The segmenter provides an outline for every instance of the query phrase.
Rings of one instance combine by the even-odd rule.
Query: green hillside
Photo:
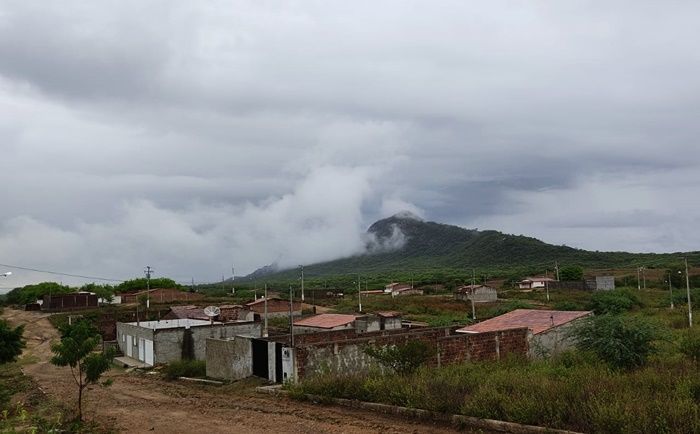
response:
[[[561,265],[575,265],[587,268],[618,268],[644,266],[649,268],[677,266],[685,255],[694,263],[700,262],[700,252],[663,254],[636,254],[624,252],[597,252],[548,244],[531,237],[511,235],[489,230],[485,231],[470,230],[455,226],[425,221],[405,215],[398,215],[375,222],[368,230],[367,253],[322,263],[304,266],[305,276],[318,278],[361,273],[366,276],[397,276],[420,275],[463,274],[474,267],[495,277],[504,277],[511,274],[544,272],[545,268],[552,270],[555,259]],[[295,279],[298,273],[297,269],[267,273],[255,272],[255,279],[277,280]],[[395,246],[403,238],[403,244]]]

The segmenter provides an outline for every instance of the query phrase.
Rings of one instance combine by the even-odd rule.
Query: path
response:
[[[236,433],[403,433],[452,433],[456,431],[446,427],[362,410],[297,402],[284,397],[262,395],[253,391],[250,383],[236,383],[221,387],[216,387],[165,381],[155,374],[128,373],[121,370],[113,370],[106,376],[113,379],[113,384],[106,388],[98,386],[91,387],[86,393],[85,415],[120,432],[188,433],[199,432]],[[25,354],[32,363],[24,366],[25,373],[35,378],[44,390],[55,400],[70,401],[76,396],[76,388],[67,368],[59,368],[50,364],[50,341],[58,338],[58,333],[49,322],[46,314],[5,309],[2,316],[13,324],[25,324],[25,336],[27,343]]]

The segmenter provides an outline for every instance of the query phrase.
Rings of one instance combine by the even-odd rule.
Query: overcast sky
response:
[[[165,1],[0,1],[0,263],[122,279],[141,275],[145,264],[180,281],[210,281],[230,276],[232,262],[238,275],[275,261],[288,267],[352,254],[363,249],[362,234],[374,220],[407,209],[429,220],[533,236],[548,242],[590,249],[664,252],[700,249],[700,142],[700,35],[698,2],[472,1]],[[0,283],[5,288],[51,277],[0,267],[15,274]]]

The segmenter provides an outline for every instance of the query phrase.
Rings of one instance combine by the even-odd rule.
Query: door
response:
[[[127,335],[126,338],[126,346],[127,356],[129,357],[133,357],[133,337],[129,335]]]
[[[149,340],[145,340],[145,360],[144,360],[147,365],[152,366],[154,365],[154,352],[153,341]]]
[[[268,341],[257,339],[252,339],[253,365],[253,375],[266,379],[268,379],[269,371],[268,367],[269,363],[268,358]]]
[[[139,338],[138,343],[138,360],[143,362],[144,360],[145,362],[145,339],[143,338]]]
[[[276,370],[275,374],[275,381],[278,383],[282,383],[283,381],[282,352],[282,343],[275,343],[275,366]]]

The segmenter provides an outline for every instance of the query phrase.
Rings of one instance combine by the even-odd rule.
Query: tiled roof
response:
[[[253,306],[264,303],[265,299],[266,298],[262,297],[254,301],[249,302],[244,305],[248,306]],[[268,302],[276,302],[283,301],[288,303],[288,301],[280,299],[281,298],[275,297],[268,297]]]
[[[209,320],[209,317],[204,313],[204,309],[193,305],[187,305],[185,306],[172,306],[171,311],[172,315],[179,319],[183,319],[187,318],[192,319]]]
[[[467,285],[459,287],[455,291],[455,292],[464,293],[471,293],[473,290],[482,288],[495,290],[496,289],[486,285]]]
[[[353,315],[339,314],[320,314],[295,321],[294,326],[300,326],[322,328],[333,328],[345,325],[352,322],[357,318]]]
[[[468,333],[479,333],[526,327],[530,329],[533,334],[539,334],[553,327],[559,326],[580,318],[591,315],[592,311],[566,311],[546,310],[518,309],[503,315],[466,327],[457,330],[457,332]]]

